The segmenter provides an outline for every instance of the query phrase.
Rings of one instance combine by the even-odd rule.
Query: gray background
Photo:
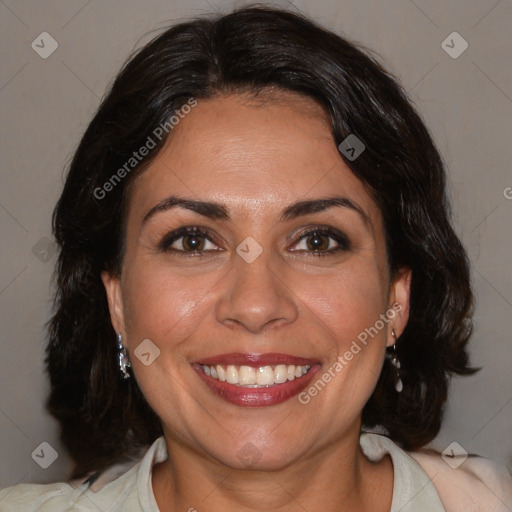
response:
[[[0,124],[2,149],[0,188],[0,311],[1,331],[0,374],[0,488],[22,482],[48,482],[65,479],[72,464],[58,440],[58,425],[43,409],[48,387],[43,370],[44,328],[51,309],[51,276],[56,257],[51,243],[50,216],[62,188],[63,171],[106,89],[129,53],[155,35],[154,31],[185,17],[216,11],[226,12],[242,2],[190,0],[105,1],[95,0],[38,1],[0,0],[1,73],[0,78]],[[511,115],[512,111],[511,0],[386,0],[298,0],[292,3],[272,2],[276,5],[302,10],[327,27],[378,52],[386,67],[399,78],[422,114],[447,164],[455,227],[469,252],[477,298],[476,327],[471,346],[473,364],[485,367],[477,376],[455,379],[443,429],[433,445],[442,452],[453,440],[470,452],[483,455],[512,467],[512,386],[511,371],[512,289],[510,220],[512,213],[512,177]],[[47,469],[42,469],[31,457],[32,452],[45,440],[58,452],[58,459]],[[43,60],[30,45],[45,30],[58,42],[58,50]],[[454,60],[440,45],[455,30],[470,44],[467,50]]]

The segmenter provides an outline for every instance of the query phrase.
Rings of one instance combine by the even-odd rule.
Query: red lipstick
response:
[[[280,404],[297,395],[308,386],[321,367],[319,360],[278,353],[256,354],[230,353],[199,359],[193,362],[192,366],[198,375],[211,391],[228,402],[243,407],[262,407]],[[269,386],[249,387],[237,384],[231,384],[226,381],[219,380],[205,373],[202,365],[211,366],[243,365],[256,368],[258,367],[283,365],[310,366],[309,371],[300,377],[281,383],[275,383]]]

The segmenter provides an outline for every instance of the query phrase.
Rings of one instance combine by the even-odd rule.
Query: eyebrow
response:
[[[373,224],[367,213],[356,203],[348,198],[340,196],[334,196],[330,197],[298,201],[286,207],[281,213],[280,222],[295,219],[302,216],[323,211],[335,207],[347,208],[357,212],[367,226],[373,231]],[[161,201],[149,210],[145,215],[142,222],[143,225],[152,217],[157,213],[170,210],[177,207],[187,209],[213,220],[222,220],[227,221],[231,220],[228,209],[225,205],[214,202],[193,200],[176,196],[171,196]]]

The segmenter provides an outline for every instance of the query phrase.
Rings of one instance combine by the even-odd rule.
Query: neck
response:
[[[393,467],[389,456],[376,463],[370,462],[364,455],[359,445],[359,428],[355,432],[320,450],[315,450],[314,455],[293,462],[280,470],[264,471],[240,470],[231,468],[217,461],[199,454],[166,434],[166,441],[169,459],[153,467],[153,492],[161,512],[172,512],[180,510],[215,511],[236,510],[242,512],[270,511],[285,512],[308,510],[367,511],[377,512],[390,510],[393,484]]]

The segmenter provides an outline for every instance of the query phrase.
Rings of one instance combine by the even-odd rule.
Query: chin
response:
[[[296,448],[290,446],[288,450],[282,446],[278,447],[273,445],[256,446],[252,441],[248,441],[240,445],[236,451],[232,452],[226,457],[225,453],[220,456],[217,460],[226,466],[235,470],[266,471],[278,471],[284,469],[295,461],[302,454],[298,454]]]

